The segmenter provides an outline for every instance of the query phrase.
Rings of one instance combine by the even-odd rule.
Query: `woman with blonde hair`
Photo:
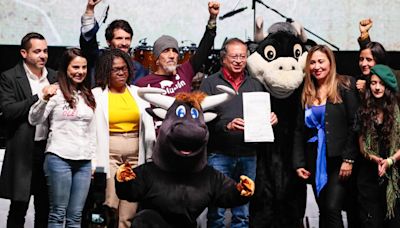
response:
[[[309,181],[312,185],[320,213],[319,228],[329,227],[336,228],[343,227],[341,211],[343,209],[344,201],[347,191],[346,187],[348,179],[352,173],[353,164],[357,155],[356,136],[353,127],[358,106],[358,100],[354,78],[337,74],[334,53],[326,45],[316,45],[310,49],[306,61],[305,78],[301,101],[302,110],[298,116],[294,142],[294,166],[299,177]]]

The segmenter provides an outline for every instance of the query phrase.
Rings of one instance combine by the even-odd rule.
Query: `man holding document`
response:
[[[228,102],[214,108],[214,112],[218,114],[217,118],[208,124],[210,135],[208,147],[208,164],[228,176],[239,182],[240,175],[246,175],[255,181],[256,171],[256,154],[259,147],[256,142],[260,142],[273,141],[273,134],[271,126],[277,124],[278,120],[276,115],[270,111],[269,97],[269,93],[261,93],[265,91],[263,85],[255,79],[250,77],[245,69],[247,57],[247,46],[243,41],[237,38],[232,38],[225,42],[220,54],[221,55],[222,67],[220,71],[203,80],[199,89],[209,95],[214,95],[220,93],[216,89],[215,85],[223,85],[231,87],[236,91],[238,95]],[[249,204],[231,209],[232,216],[231,223],[231,227],[248,227],[249,223],[249,213],[248,205]],[[208,208],[207,223],[207,227],[213,228],[223,226],[225,209],[221,208]],[[251,92],[261,92],[259,94]]]

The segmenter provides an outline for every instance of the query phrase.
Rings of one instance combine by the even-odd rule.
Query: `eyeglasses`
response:
[[[228,55],[228,56],[230,59],[238,61],[238,60],[242,61],[240,60],[244,60],[248,57],[245,55]]]
[[[126,66],[122,66],[124,67],[114,67],[111,69],[111,73],[114,73],[115,74],[120,72],[121,70],[123,74],[124,73],[128,72],[128,67]]]

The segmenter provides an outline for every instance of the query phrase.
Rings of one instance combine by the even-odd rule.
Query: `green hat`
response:
[[[389,87],[393,90],[397,92],[398,91],[398,87],[396,77],[394,73],[391,68],[385,65],[379,64],[378,64],[371,68],[371,75],[375,75],[379,77],[383,82],[384,80],[385,85]]]

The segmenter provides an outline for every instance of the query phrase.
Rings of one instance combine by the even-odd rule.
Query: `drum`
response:
[[[150,72],[154,72],[156,69],[155,58],[153,54],[153,49],[151,46],[141,45],[139,46],[138,46],[134,49],[133,58],[135,60],[141,64],[146,69]]]
[[[191,46],[187,46],[179,47],[179,57],[178,64],[181,64],[189,60],[191,56],[193,56],[197,49],[196,45],[193,43],[192,42]]]

